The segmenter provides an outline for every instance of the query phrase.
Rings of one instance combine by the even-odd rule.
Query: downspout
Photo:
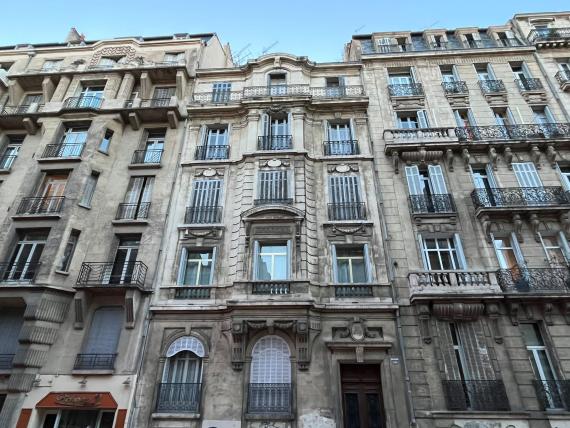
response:
[[[172,207],[174,199],[174,191],[176,184],[179,180],[181,165],[182,150],[186,137],[188,122],[185,118],[181,142],[179,146],[180,148],[177,156],[174,176],[172,181],[168,205],[163,225],[164,225],[163,232],[161,237],[154,278],[152,284],[153,295],[150,296],[145,305],[145,318],[144,322],[141,347],[137,362],[136,377],[137,381],[133,393],[132,403],[127,416],[127,428],[135,428],[134,421],[136,419],[138,411],[137,404],[137,398],[139,390],[139,380],[141,375],[148,342],[148,336],[150,328],[151,315],[149,309],[154,293],[158,290],[159,280],[162,276],[162,264],[164,256],[164,250],[165,246],[168,241],[165,237],[170,235],[167,230],[168,221],[172,212]]]
[[[399,304],[398,302],[399,298],[396,287],[394,287],[395,275],[393,260],[390,253],[388,242],[390,238],[384,215],[384,203],[381,190],[379,178],[377,171],[373,146],[372,133],[370,122],[370,117],[367,117],[367,121],[368,134],[370,138],[372,153],[374,159],[373,164],[374,173],[373,174],[374,186],[376,189],[376,198],[382,235],[382,243],[386,264],[388,279],[390,283],[390,293],[393,301],[399,305],[396,311],[396,327],[398,340],[399,350],[402,360],[406,393],[406,400],[410,427],[417,427],[417,422],[415,416],[411,384],[405,351],[404,340],[400,318]],[[363,67],[361,67],[361,80],[364,86],[364,74]],[[378,93],[378,87],[375,92]]]

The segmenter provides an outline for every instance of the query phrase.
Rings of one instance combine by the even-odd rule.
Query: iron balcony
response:
[[[570,269],[567,267],[556,267],[534,268],[516,266],[510,269],[499,269],[497,272],[497,279],[499,284],[504,292],[526,293],[539,292],[559,292],[566,293],[570,292]]]
[[[560,85],[564,85],[570,83],[570,71],[560,70],[562,71],[557,72],[555,76]]]
[[[63,109],[100,109],[103,99],[101,96],[80,96],[78,97],[71,97],[66,99],[63,105]]]
[[[97,354],[91,353],[87,354],[81,353],[76,356],[74,367],[74,370],[113,370],[115,361],[117,355],[116,353],[106,354]]]
[[[467,85],[465,81],[454,81],[452,82],[442,82],[441,84],[445,94],[466,94],[468,93],[468,89]]]
[[[43,152],[42,158],[59,158],[80,157],[83,150],[85,144],[69,144],[65,143],[63,144],[47,144]]]
[[[483,94],[489,94],[506,92],[506,89],[503,80],[479,80],[478,84]]]
[[[468,49],[478,49],[504,47],[517,47],[525,45],[515,38],[506,38],[508,39],[488,40],[474,40],[467,42],[461,42],[457,40],[451,41],[443,41],[427,43],[426,42],[420,43],[391,44],[385,45],[379,44],[375,45],[372,40],[362,45],[361,49],[363,54],[382,54],[422,52],[437,51],[459,50]]]
[[[76,283],[77,286],[111,287],[134,286],[144,288],[146,275],[148,268],[143,262],[138,261],[122,262],[83,262]]]
[[[6,105],[2,107],[2,110],[0,110],[0,115],[12,116],[13,115],[23,115],[42,112],[45,104],[23,104],[16,106]],[[32,108],[33,106],[37,106],[36,108]]]
[[[476,208],[509,208],[532,207],[544,207],[566,205],[570,204],[567,194],[562,187],[556,186],[551,186],[547,187],[524,187],[502,188],[478,189],[473,190],[471,194],[472,200]]]
[[[17,157],[17,155],[8,155],[6,154],[1,157],[0,158],[0,170],[10,170],[13,164]]]
[[[459,141],[476,141],[499,140],[524,140],[537,139],[560,138],[570,138],[570,123],[547,123],[545,124],[529,124],[507,125],[474,126],[458,127],[454,129]]]
[[[540,79],[536,78],[527,78],[523,79],[516,79],[515,82],[521,92],[534,91],[541,91],[545,90]]]
[[[186,208],[185,221],[186,224],[207,224],[220,223],[221,219],[222,207],[218,206],[192,206]]]
[[[291,414],[292,390],[290,383],[250,383],[248,387],[247,414]]]
[[[363,202],[351,202],[347,203],[328,203],[328,216],[329,220],[334,221],[357,220],[365,220],[367,216],[366,215],[366,204]]]
[[[444,214],[455,213],[456,211],[454,200],[452,194],[433,194],[429,195],[410,195],[409,197],[411,210],[412,214]]]
[[[41,262],[33,262],[23,263],[16,261],[14,262],[5,263],[0,263],[0,281],[5,284],[16,283],[33,283],[41,265]]]
[[[264,150],[268,151],[273,150],[288,150],[292,148],[292,135],[271,135],[269,136],[258,136],[258,150]]]
[[[199,413],[202,384],[198,383],[159,383],[158,388],[156,411],[160,413]]]
[[[135,150],[131,161],[131,165],[142,164],[160,164],[161,162],[163,151],[162,149],[147,149],[145,150]]]
[[[139,203],[121,203],[119,204],[115,218],[117,220],[130,220],[147,219],[149,215],[149,211],[151,203],[149,202],[141,202]]]
[[[16,212],[17,215],[46,215],[59,214],[62,210],[65,198],[64,196],[60,196],[56,197],[27,197],[22,199]]]
[[[480,411],[509,411],[510,409],[505,387],[502,380],[443,380],[442,383],[448,411],[463,411],[467,410]]]
[[[343,156],[356,155],[360,154],[359,146],[357,140],[329,140],[323,142],[324,148],[324,152],[325,156]]]
[[[239,103],[245,99],[264,97],[293,97],[297,96],[310,97],[317,99],[338,99],[365,96],[363,85],[345,85],[318,87],[312,87],[308,85],[293,85],[283,84],[281,85],[272,85],[247,87],[240,91],[223,90],[207,92],[198,92],[193,94],[192,99],[194,103],[203,105],[210,104],[224,104]]]
[[[411,83],[409,84],[389,84],[388,87],[390,97],[397,97],[418,96],[424,96],[423,87],[421,83]]]
[[[562,28],[558,28],[536,29],[532,30],[529,34],[527,38],[530,43],[536,44],[546,42],[570,42],[570,27],[564,27]]]
[[[195,156],[195,160],[221,160],[229,158],[229,145],[201,145],[196,147]]]
[[[534,385],[538,400],[543,410],[553,409],[570,410],[570,380],[534,380]]]

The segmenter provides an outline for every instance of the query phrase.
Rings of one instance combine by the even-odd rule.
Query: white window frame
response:
[[[339,281],[338,264],[340,258],[349,260],[349,273],[350,281],[346,284],[355,284],[353,277],[354,277],[352,265],[352,260],[362,259],[364,268],[364,275],[366,279],[366,283],[372,283],[372,265],[371,263],[368,244],[354,245],[350,246],[338,244],[332,244],[331,247],[332,259],[333,267],[332,265],[333,282],[337,284],[344,284]],[[362,257],[351,256],[345,257],[341,257],[337,256],[337,247],[344,248],[355,248],[362,247]]]
[[[421,235],[418,236],[421,254],[425,270],[430,271],[442,271],[439,269],[434,269],[430,262],[429,253],[435,253],[438,255],[439,265],[443,267],[443,261],[440,253],[448,253],[452,264],[452,269],[448,270],[463,270],[467,269],[467,265],[460,236],[457,233],[452,236],[445,236],[425,237]],[[426,240],[435,240],[435,248],[427,248]],[[448,248],[439,248],[439,240],[446,240],[448,244]]]
[[[253,275],[255,280],[264,281],[286,281],[291,278],[292,270],[292,244],[291,240],[278,241],[274,240],[264,241],[257,240],[254,241],[253,262]],[[264,246],[286,246],[286,253],[264,253],[271,256],[271,266],[268,270],[271,277],[270,279],[266,279],[260,278],[260,261],[262,256],[261,249]],[[286,266],[285,265],[286,278],[274,278],[275,266],[275,258],[285,255],[285,260]],[[283,245],[284,241],[286,245]]]
[[[200,249],[201,248],[195,248],[184,246],[181,250],[179,269],[179,272],[177,282],[179,286],[195,287],[206,286],[211,286],[213,283],[216,259],[217,248],[213,247]],[[211,252],[211,257],[205,260],[210,263],[210,271],[209,280],[207,284],[184,284],[188,267],[188,256],[190,252],[195,253],[202,253]],[[200,277],[200,274],[202,266],[200,260],[196,260],[198,267],[196,278],[197,282]]]

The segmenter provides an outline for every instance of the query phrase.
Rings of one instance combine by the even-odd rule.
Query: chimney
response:
[[[65,40],[66,43],[71,44],[77,44],[84,40],[84,36],[80,35],[76,29],[75,27],[72,27],[69,32]]]

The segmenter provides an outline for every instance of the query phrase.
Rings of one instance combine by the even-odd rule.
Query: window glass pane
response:
[[[367,282],[365,265],[364,258],[358,259],[360,258],[353,258],[352,261],[352,265],[353,283],[363,283]]]
[[[337,257],[337,277],[339,283],[349,283],[350,281],[350,263],[348,259],[338,259]]]
[[[436,247],[436,243],[435,239],[425,239],[424,242],[425,248],[430,249],[435,249]]]
[[[543,346],[543,342],[540,333],[536,324],[520,324],[520,326],[524,341],[526,346]]]
[[[257,279],[264,280],[280,280],[287,279],[288,275],[288,250],[287,246],[281,245],[262,245],[260,251],[258,262],[258,266]]]
[[[188,254],[184,279],[184,285],[210,285],[210,281],[213,258],[213,251],[190,251]]]
[[[439,259],[438,253],[436,252],[429,252],[428,255],[431,270],[441,270],[443,269]]]

